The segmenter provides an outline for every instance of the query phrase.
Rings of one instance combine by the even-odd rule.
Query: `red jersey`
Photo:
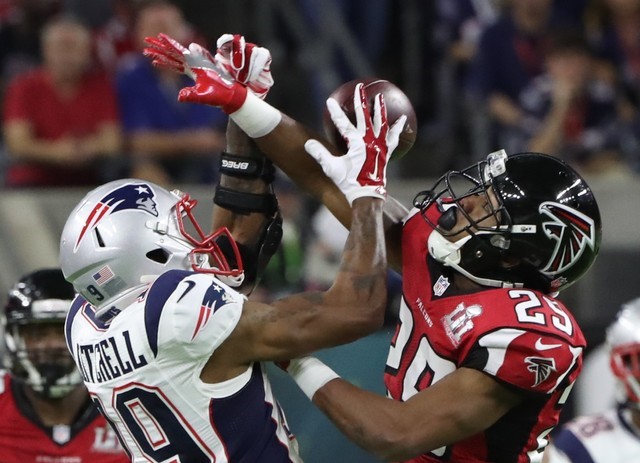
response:
[[[0,372],[0,446],[0,463],[123,463],[131,461],[122,449],[115,434],[106,421],[90,403],[71,426],[62,426],[47,427],[41,424],[24,397],[18,384],[5,372]]]
[[[65,137],[84,137],[94,134],[104,123],[119,123],[119,114],[115,89],[105,72],[91,72],[85,76],[73,96],[67,97],[61,96],[54,86],[49,75],[44,69],[40,68],[19,76],[10,84],[5,93],[4,112],[4,122],[17,121],[28,121],[36,138],[41,141],[55,141]],[[65,166],[43,163],[23,161],[16,161],[8,167],[6,182],[10,187],[29,186],[70,186],[99,184],[100,180],[96,167]]]
[[[403,300],[399,315],[399,322],[388,356],[385,374],[385,382],[389,396],[396,400],[405,401],[460,367],[472,368],[482,372],[526,395],[523,401],[483,432],[456,443],[413,458],[409,462],[521,463],[540,462],[551,431],[558,422],[560,411],[582,367],[582,357],[586,344],[583,334],[571,314],[561,302],[546,294],[528,289],[484,288],[476,292],[463,294],[450,285],[454,271],[440,264],[428,255],[427,241],[432,229],[418,212],[405,222],[402,239],[403,259]]]

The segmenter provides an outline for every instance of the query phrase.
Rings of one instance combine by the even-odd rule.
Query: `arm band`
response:
[[[304,357],[297,359],[291,360],[287,369],[287,373],[291,376],[300,388],[311,401],[315,393],[319,389],[332,380],[341,377],[322,362],[314,357]]]
[[[275,177],[275,169],[271,161],[264,157],[255,158],[235,155],[227,152],[222,152],[220,158],[220,173],[226,175],[240,178],[253,179],[261,179],[268,184],[272,183]]]
[[[260,212],[270,216],[278,209],[277,200],[275,194],[271,193],[260,194],[244,192],[240,192],[217,185],[213,200],[215,204],[238,214],[244,215],[255,212]]]
[[[266,135],[273,131],[280,122],[282,118],[281,112],[256,96],[251,92],[247,92],[246,99],[239,109],[230,114],[230,118],[251,138],[258,138]]]

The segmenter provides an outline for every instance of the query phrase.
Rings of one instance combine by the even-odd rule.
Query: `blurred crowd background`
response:
[[[188,78],[154,69],[140,53],[143,38],[163,31],[183,43],[198,42],[214,51],[216,39],[223,33],[241,33],[250,41],[271,49],[275,84],[267,99],[281,110],[321,131],[325,98],[342,82],[369,75],[387,79],[401,87],[414,103],[419,127],[417,142],[408,155],[390,166],[389,185],[409,205],[413,194],[428,188],[446,169],[464,167],[503,147],[510,153],[532,150],[560,157],[575,166],[597,189],[605,222],[603,253],[589,278],[566,296],[583,326],[591,345],[598,345],[619,304],[637,295],[640,252],[636,231],[640,221],[640,0],[215,0],[181,0],[0,0],[0,101],[2,109],[2,137],[0,141],[0,281],[4,290],[22,273],[44,265],[55,265],[59,231],[73,205],[90,187],[115,178],[136,177],[202,194],[204,211],[217,180],[218,155],[224,146],[225,115],[215,108],[177,103],[178,89],[191,84]],[[275,184],[285,219],[283,246],[271,264],[257,297],[271,298],[285,292],[328,285],[339,260],[346,233],[323,208],[301,194],[283,177]],[[390,323],[399,297],[399,277],[390,273]]]
[[[325,99],[337,85],[357,77],[376,76],[393,81],[409,95],[418,114],[419,142],[405,162],[394,167],[394,174],[405,178],[437,175],[448,168],[464,166],[500,146],[510,152],[537,150],[560,156],[587,174],[627,176],[640,171],[640,115],[640,0],[223,0],[214,2],[146,0],[0,0],[0,96],[3,110],[2,183],[5,188],[90,185],[126,174],[164,183],[214,183],[216,176],[215,155],[224,145],[225,115],[214,109],[176,103],[175,94],[190,80],[155,70],[140,54],[143,38],[163,31],[183,42],[198,42],[214,50],[216,38],[225,32],[240,33],[271,50],[276,84],[268,98],[280,109],[319,129]]]

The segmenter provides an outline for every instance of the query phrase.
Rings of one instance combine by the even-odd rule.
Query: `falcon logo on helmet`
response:
[[[142,183],[135,184],[126,184],[112,191],[101,199],[92,210],[87,219],[81,231],[74,247],[74,253],[87,233],[97,227],[100,222],[104,217],[119,211],[128,210],[142,210],[156,217],[158,216],[155,199],[155,194],[153,190],[149,185]]]
[[[557,274],[571,267],[580,257],[587,247],[594,249],[596,234],[594,220],[574,209],[555,202],[543,202],[538,209],[553,220],[543,223],[543,230],[548,237],[556,241],[556,245],[548,262],[541,271],[549,274]]]

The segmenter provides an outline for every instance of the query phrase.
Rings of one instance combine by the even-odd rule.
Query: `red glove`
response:
[[[143,50],[143,55],[151,59],[153,65],[159,68],[172,70],[179,73],[183,73],[189,76],[195,80],[194,68],[215,70],[222,74],[226,73],[223,67],[216,64],[213,57],[205,48],[200,45],[195,43],[191,43],[188,49],[167,35],[160,32],[157,37],[146,37],[145,41],[147,45]]]
[[[237,81],[247,86],[259,98],[264,99],[274,82],[271,72],[270,67],[272,59],[269,50],[251,43],[246,43],[242,35],[223,34],[217,41],[217,51],[215,57],[215,62],[222,67]]]
[[[155,37],[144,38],[148,46],[142,51],[144,55],[152,59],[152,63],[159,68],[168,69],[188,75],[195,80],[196,86],[183,88],[179,93],[178,100],[182,102],[194,102],[219,107],[228,114],[235,112],[245,101],[247,92],[246,88],[234,80],[223,67],[215,63],[213,56],[203,47],[195,43],[189,44],[189,50],[167,35],[162,33]]]
[[[195,80],[195,68],[214,70],[230,80],[234,80],[245,85],[259,98],[264,99],[274,82],[270,70],[271,56],[268,50],[251,43],[245,43],[244,37],[240,35],[223,34],[218,40],[218,48],[215,58],[205,48],[195,43],[190,44],[188,49],[167,35],[161,33],[156,37],[145,37],[146,46],[143,51],[144,56],[150,58],[154,66],[188,75]]]
[[[194,86],[181,89],[178,95],[178,101],[183,102],[200,103],[218,107],[228,114],[232,114],[242,106],[247,97],[247,88],[244,86],[232,80],[226,78],[214,70],[198,68],[192,68],[195,78],[196,83]]]

